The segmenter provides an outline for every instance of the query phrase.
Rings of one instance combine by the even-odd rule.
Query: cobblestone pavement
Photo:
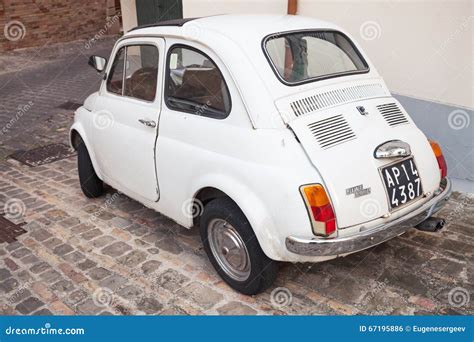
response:
[[[73,111],[59,107],[67,102],[82,103],[88,95],[97,90],[101,76],[87,65],[88,55],[97,54],[108,58],[114,41],[111,37],[96,42],[89,50],[85,48],[84,41],[48,46],[16,52],[7,53],[0,56],[0,160],[16,150],[25,150],[52,142],[67,141],[67,135],[72,119]]]
[[[110,188],[106,196],[96,199],[87,199],[81,193],[78,182],[75,157],[36,167],[30,167],[0,156],[0,211],[7,202],[8,215],[13,222],[22,223],[26,232],[11,243],[0,243],[0,314],[294,314],[473,314],[474,267],[473,198],[456,193],[439,215],[447,219],[447,225],[440,233],[426,233],[413,230],[402,236],[371,249],[342,258],[318,264],[282,264],[276,284],[264,293],[252,297],[240,295],[228,287],[215,273],[202,248],[197,229],[188,230]],[[32,96],[34,104],[1,137],[0,150],[4,156],[18,149],[27,149],[49,143],[67,142],[67,131],[72,119],[72,111],[56,108],[66,101],[82,101],[86,95],[96,89],[98,80],[96,74],[88,69],[84,55],[65,53],[57,60],[21,70],[19,75],[0,74],[0,128],[10,122],[17,106],[29,102],[27,95]],[[111,41],[103,41],[96,49],[105,51],[111,47]]]

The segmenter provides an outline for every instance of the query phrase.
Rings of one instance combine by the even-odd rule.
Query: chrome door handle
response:
[[[154,128],[155,126],[156,128],[156,122],[152,120],[139,119],[138,121],[142,124],[148,127]]]

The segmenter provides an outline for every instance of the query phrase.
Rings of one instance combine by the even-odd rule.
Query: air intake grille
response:
[[[385,119],[390,126],[395,126],[408,123],[407,119],[401,111],[397,104],[393,103],[389,103],[377,106],[377,108],[381,114]]]
[[[321,148],[325,149],[352,139],[356,138],[356,136],[347,122],[342,115],[338,115],[329,118],[314,122],[308,125],[309,128],[319,144]]]
[[[384,90],[381,84],[369,84],[365,85],[360,85],[337,89],[313,95],[294,101],[290,103],[293,112],[297,117],[320,109],[361,99],[377,97],[386,95]]]

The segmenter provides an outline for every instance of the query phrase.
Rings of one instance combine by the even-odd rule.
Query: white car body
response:
[[[429,142],[397,100],[391,94],[370,60],[356,44],[370,70],[365,73],[328,78],[289,87],[279,80],[262,50],[262,42],[265,37],[281,32],[318,29],[344,31],[331,23],[297,16],[253,16],[223,15],[193,20],[177,26],[153,26],[132,30],[117,41],[111,55],[111,60],[121,46],[139,42],[154,44],[159,48],[158,80],[155,101],[148,102],[109,93],[103,81],[98,92],[92,94],[76,112],[71,132],[71,142],[79,134],[88,149],[95,170],[99,178],[130,197],[167,216],[186,228],[194,227],[193,217],[183,208],[208,189],[217,189],[232,199],[240,208],[250,223],[265,254],[273,260],[296,262],[318,262],[364,249],[398,235],[435,212],[448,197],[450,190],[449,179],[440,190],[441,175],[437,161]],[[232,101],[231,114],[225,119],[219,120],[170,109],[163,98],[167,50],[176,43],[196,48],[211,57],[220,70],[227,84]],[[391,212],[379,168],[400,159],[374,159],[374,151],[380,144],[392,140],[400,140],[409,144],[422,182],[424,195],[397,210]],[[329,195],[336,216],[337,232],[328,238],[315,236],[300,190],[301,185],[321,183]],[[354,134],[352,138],[324,149],[307,126],[335,116],[346,122]],[[400,125],[390,125],[376,106],[386,104],[397,106],[406,122]],[[359,186],[370,189],[370,194],[358,197],[351,195],[348,189]],[[154,120],[156,127],[141,125],[139,119]],[[368,115],[361,115],[356,106],[363,106]],[[112,63],[108,63],[105,72],[109,72]]]

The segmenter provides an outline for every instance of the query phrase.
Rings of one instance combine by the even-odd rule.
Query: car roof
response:
[[[245,40],[246,38],[261,39],[266,36],[275,33],[297,30],[320,29],[333,29],[340,30],[337,26],[331,23],[308,17],[293,15],[276,15],[228,14],[196,18],[189,18],[165,21],[154,24],[139,26],[127,32],[124,36],[131,35],[147,34],[168,35],[182,37],[186,39],[192,38],[203,42],[212,41],[214,35],[224,35],[232,39]]]

